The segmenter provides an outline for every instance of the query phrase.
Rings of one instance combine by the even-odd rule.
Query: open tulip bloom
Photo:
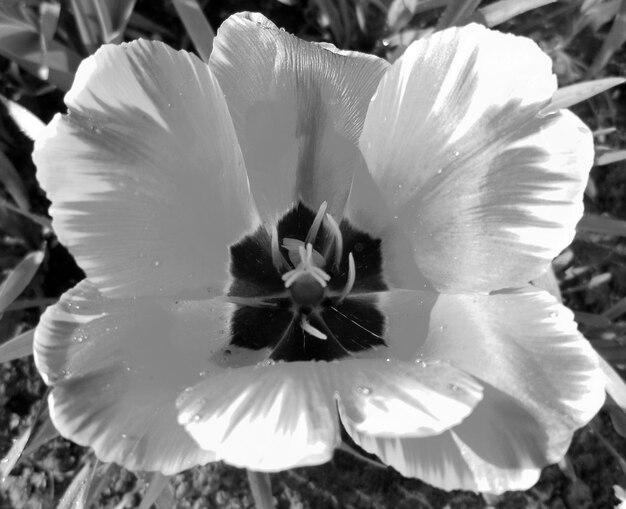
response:
[[[209,63],[158,42],[136,41],[118,46],[106,45],[82,63],[66,99],[68,114],[55,116],[36,142],[34,156],[40,182],[50,198],[54,229],[88,276],[45,312],[35,334],[35,362],[51,391],[48,402],[53,423],[64,437],[93,449],[99,458],[131,469],[171,474],[216,460],[266,473],[327,462],[340,442],[342,427],[357,444],[406,476],[417,477],[441,488],[498,492],[531,487],[542,467],[563,457],[575,430],[592,419],[604,401],[604,383],[594,351],[578,332],[571,312],[545,291],[528,283],[548,269],[551,260],[572,240],[593,155],[589,129],[568,110],[542,114],[557,87],[550,60],[531,40],[472,25],[445,30],[412,44],[396,63],[297,39],[257,14],[238,14],[220,27]]]

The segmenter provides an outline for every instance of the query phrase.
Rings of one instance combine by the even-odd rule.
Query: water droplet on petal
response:
[[[129,438],[127,437],[129,436],[125,433],[123,433],[119,436],[123,439]]]
[[[437,174],[440,175],[441,175],[443,171],[441,168],[437,170]]]
[[[558,314],[556,311],[554,311],[549,314],[549,316],[552,320],[553,319],[557,318]]]
[[[356,388],[356,392],[363,395],[369,395],[373,392],[371,388],[366,386],[359,386]]]
[[[158,267],[160,266],[160,262],[161,261],[157,260],[153,262],[154,267]]]
[[[460,156],[460,152],[458,151],[454,151],[453,154],[454,157],[457,158]]]
[[[460,389],[462,388],[458,385],[453,383],[449,383],[447,386],[448,390],[455,392],[462,390]]]

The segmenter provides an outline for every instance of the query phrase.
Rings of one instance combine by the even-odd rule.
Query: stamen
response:
[[[312,244],[309,243],[305,246],[299,246],[299,250],[300,262],[296,268],[287,272],[282,275],[282,278],[285,283],[285,287],[288,288],[296,281],[306,274],[310,275],[312,277],[319,283],[321,287],[325,288],[331,277],[324,270],[316,266],[314,260]]]
[[[326,221],[327,219],[329,229],[332,235],[332,240],[334,243],[335,249],[334,264],[335,268],[338,268],[340,264],[343,251],[343,240],[341,232],[339,226],[335,220],[330,214],[326,214]],[[328,259],[331,243],[327,247],[327,252],[324,253],[324,257]]]
[[[276,307],[279,305],[277,303],[265,300],[267,298],[255,297],[242,297],[230,296],[226,295],[219,298],[224,301],[242,306],[251,307]],[[286,295],[277,295],[268,298],[284,298]]]
[[[327,208],[327,202],[325,201],[321,204],[319,209],[309,230],[305,239],[305,244],[312,244],[317,236],[320,226],[324,218],[325,213]]]
[[[280,250],[277,228],[276,225],[273,225],[271,235],[271,250],[272,262],[277,271],[282,272],[285,270],[289,269],[289,263],[285,259]]]
[[[339,296],[338,301],[339,302],[343,301],[351,291],[354,285],[356,277],[356,272],[354,259],[351,251],[348,256],[348,279],[344,288]]]
[[[312,336],[324,340],[328,340],[327,335],[322,332],[310,324],[305,316],[303,315],[300,322],[301,328]]]

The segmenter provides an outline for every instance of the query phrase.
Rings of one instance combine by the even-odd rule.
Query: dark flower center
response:
[[[270,361],[331,360],[348,356],[353,353],[383,345],[384,317],[377,307],[376,292],[388,290],[382,278],[382,261],[380,241],[354,228],[345,218],[339,225],[326,211],[326,203],[315,213],[302,204],[298,204],[283,216],[274,228],[263,225],[231,247],[231,272],[234,280],[227,294],[237,305],[231,319],[231,346],[255,350],[268,349]]]

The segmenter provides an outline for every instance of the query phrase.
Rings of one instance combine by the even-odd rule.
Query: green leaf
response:
[[[26,210],[30,209],[30,205],[27,192],[19,175],[10,160],[0,151],[0,182],[11,196],[20,209]]]
[[[576,32],[582,30],[585,26],[590,25],[594,31],[598,31],[601,26],[609,22],[615,17],[619,10],[621,0],[602,1],[594,0],[593,1],[584,1],[580,8],[581,18],[577,23]]]
[[[154,505],[157,509],[170,509],[176,506],[174,492],[171,485],[167,484],[163,490],[159,495],[159,497],[155,500]]]
[[[454,0],[449,2],[447,7],[440,19],[437,25],[437,30],[442,30],[449,27],[463,25],[469,22],[472,18],[481,0]]]
[[[11,447],[0,463],[0,485],[5,485],[8,476],[19,460],[29,438],[31,429],[30,428],[12,443]]]
[[[23,455],[26,448],[40,437],[39,431],[42,427],[47,425],[43,424],[50,419],[47,406],[47,398],[44,398],[39,404],[35,418],[33,422],[23,434],[19,438],[14,441],[12,446],[7,454],[0,463],[0,484],[4,484],[8,476]]]
[[[603,43],[587,73],[591,76],[597,76],[609,61],[615,52],[617,52],[626,41],[626,0],[622,0],[617,14],[614,19],[613,23],[609,32],[603,39]]]
[[[606,310],[601,314],[611,320],[614,320],[626,312],[626,297],[623,298]]]
[[[28,356],[33,354],[33,342],[35,329],[31,329],[11,339],[0,345],[0,362],[9,362],[16,359]]]
[[[258,472],[250,470],[247,470],[247,475],[250,488],[257,508],[260,509],[274,509],[275,507],[273,500],[271,485],[271,481],[268,473],[264,472]]]
[[[622,378],[602,356],[598,355],[600,366],[606,378],[606,391],[608,396],[605,404],[610,414],[614,427],[619,434],[626,437],[626,383]]]
[[[206,62],[208,62],[213,46],[214,32],[207,20],[200,6],[196,0],[172,0],[173,4],[200,56]]]
[[[89,493],[90,487],[94,479],[99,464],[99,460],[88,460],[80,471],[73,479],[63,495],[56,509],[87,509],[89,501]]]
[[[576,229],[580,231],[585,231],[607,235],[620,236],[626,236],[626,221],[598,215],[594,214],[585,214],[578,224]]]
[[[41,226],[46,229],[51,229],[51,220],[43,216],[36,215],[14,206],[12,204],[1,198],[0,199],[0,206],[8,209],[22,216],[27,218],[35,223],[39,224]]]
[[[23,106],[0,95],[0,101],[6,108],[8,113],[19,129],[32,140],[35,140],[45,126],[45,123]]]
[[[449,0],[392,0],[387,12],[387,23],[392,33],[396,32],[407,25],[416,14],[448,5]]]
[[[0,55],[14,61],[20,66],[35,76],[39,76],[42,60],[42,55],[38,23],[33,21],[25,14],[19,10],[6,5],[0,5]],[[71,87],[76,69],[81,60],[79,55],[57,41],[53,40],[48,44],[46,62],[49,72],[47,80],[61,90],[66,91]]]
[[[481,8],[477,11],[483,16],[486,26],[491,27],[496,26],[512,19],[519,15],[532,10],[557,1],[558,0],[501,0],[492,3]]]
[[[610,164],[624,160],[626,160],[626,150],[616,150],[614,151],[609,151],[602,154],[596,157],[595,164],[597,166],[601,166]]]
[[[579,83],[561,88],[556,91],[550,103],[539,112],[539,115],[544,116],[564,108],[568,108],[623,83],[626,79],[618,77],[606,78]]]
[[[47,395],[42,399],[40,412],[33,426],[29,439],[23,452],[23,456],[27,456],[38,450],[43,445],[59,436],[59,434],[51,420],[47,403]]]
[[[144,481],[147,486],[147,489],[139,509],[149,509],[158,499],[168,485],[169,480],[172,476],[166,476],[158,472],[155,472],[149,475],[149,478]]]
[[[42,58],[38,75],[42,80],[47,80],[49,75],[48,56],[48,46],[51,44],[58,25],[60,13],[60,4],[43,1],[39,6],[39,41]]]
[[[28,285],[37,271],[43,259],[44,255],[43,251],[36,251],[27,255],[9,274],[0,287],[0,313],[2,313],[22,292]]]
[[[72,6],[80,37],[87,51],[91,54],[103,43],[119,43],[123,41],[125,31],[137,0],[72,0]]]

